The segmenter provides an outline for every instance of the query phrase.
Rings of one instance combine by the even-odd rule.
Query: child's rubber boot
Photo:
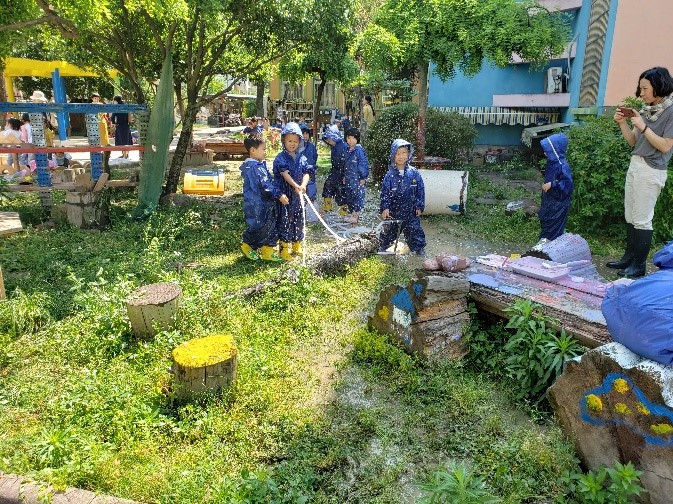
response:
[[[349,215],[348,208],[346,205],[342,205],[339,209],[339,215],[343,217]]]
[[[279,263],[286,261],[278,255],[274,247],[265,245],[260,248],[260,258],[265,261],[274,262]]]
[[[323,198],[323,211],[326,212],[330,212],[334,209],[333,208],[332,198],[328,197],[324,197],[326,198]]]
[[[292,245],[292,252],[294,255],[298,255],[298,256],[303,254],[302,241],[297,241],[299,242],[293,242]]]
[[[283,260],[287,261],[291,261],[293,258],[291,254],[291,243],[282,241],[280,243],[280,253],[279,255]]]
[[[245,257],[249,259],[254,261],[259,259],[259,255],[258,254],[251,246],[246,243],[242,243],[241,245],[241,249]]]

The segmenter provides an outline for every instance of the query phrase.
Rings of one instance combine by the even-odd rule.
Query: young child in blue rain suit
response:
[[[331,147],[331,169],[325,182],[322,195],[323,199],[323,210],[327,212],[333,210],[333,198],[338,205],[342,206],[343,202],[340,192],[340,183],[343,178],[343,171],[346,154],[348,147],[344,141],[338,128],[336,125],[329,125],[323,133],[323,140]]]
[[[288,199],[274,184],[265,162],[266,152],[266,145],[262,136],[258,134],[253,134],[244,139],[245,148],[248,152],[248,157],[240,167],[241,174],[243,178],[243,211],[247,226],[243,234],[241,248],[245,256],[252,260],[261,259],[274,262],[284,261],[274,252],[278,239],[276,200],[285,206],[289,203]]]
[[[360,138],[360,134],[358,130],[354,128],[350,128],[345,134],[348,147],[344,164],[344,175],[342,181],[341,193],[345,204],[350,215],[349,222],[354,224],[358,222],[360,211],[364,208],[365,200],[365,188],[366,180],[369,175],[369,164],[364,148],[359,144]]]
[[[538,214],[541,224],[540,239],[553,240],[563,234],[570,205],[571,196],[574,190],[574,186],[570,167],[566,160],[565,154],[568,144],[568,137],[562,133],[556,133],[542,140],[541,145],[547,159],[545,171],[545,180],[542,185],[541,206]]]
[[[290,204],[284,205],[279,205],[278,229],[280,238],[280,257],[285,260],[292,260],[292,254],[302,254],[302,243],[304,236],[304,217],[301,203],[302,193],[305,193],[310,179],[310,169],[306,158],[302,152],[304,148],[302,133],[297,123],[291,122],[286,125],[281,134],[283,149],[274,159],[273,166],[274,182],[279,192],[287,196]]]
[[[425,196],[424,183],[418,170],[408,164],[413,156],[413,148],[412,144],[402,139],[395,139],[391,145],[389,167],[382,183],[380,210],[382,219],[393,219],[402,221],[397,225],[384,225],[380,238],[380,252],[384,252],[396,239],[399,234],[400,225],[410,250],[421,256],[425,255],[426,242],[424,233],[420,223],[420,216],[424,210],[425,204]]]
[[[311,137],[311,131],[307,124],[301,124],[300,127],[302,133],[304,144],[303,154],[306,158],[310,171],[309,173],[310,179],[306,189],[307,195],[312,202],[316,202],[317,194],[316,176],[318,157],[317,147],[310,141]]]

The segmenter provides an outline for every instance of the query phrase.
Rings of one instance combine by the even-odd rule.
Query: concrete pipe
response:
[[[448,170],[429,170],[421,169],[420,172],[424,182],[425,190],[425,215],[447,214],[452,215],[464,215],[467,196],[468,179],[469,175],[468,171]]]

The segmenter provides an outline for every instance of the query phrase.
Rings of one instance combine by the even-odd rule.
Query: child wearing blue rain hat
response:
[[[344,141],[340,132],[336,125],[329,125],[323,133],[323,140],[331,147],[331,168],[323,187],[323,210],[329,213],[333,208],[333,199],[336,200],[337,205],[341,206],[343,203],[340,193],[340,184],[343,178],[343,172],[345,159],[348,147]]]
[[[302,254],[302,242],[304,238],[304,217],[301,199],[310,180],[310,169],[306,158],[303,154],[304,145],[302,133],[297,123],[290,122],[283,129],[281,135],[283,149],[275,158],[273,164],[274,183],[279,191],[288,197],[289,203],[285,205],[281,205],[279,209],[278,229],[280,238],[280,257],[288,261],[293,259],[292,253],[298,255]]]
[[[400,221],[397,226],[388,225],[384,227],[380,237],[380,252],[385,252],[389,246],[393,244],[399,234],[397,231],[400,225],[410,250],[421,256],[425,255],[426,240],[420,221],[420,216],[423,212],[425,207],[425,196],[424,183],[418,170],[408,164],[413,156],[413,147],[411,143],[401,139],[397,139],[392,142],[390,153],[389,168],[382,181],[380,210],[382,219],[394,219]]]
[[[557,133],[543,139],[540,143],[547,159],[545,170],[545,180],[542,185],[541,204],[538,214],[541,225],[540,239],[553,240],[563,234],[569,209],[574,186],[570,167],[566,159],[566,151],[568,144],[568,137],[562,133]]]
[[[353,224],[357,223],[359,219],[359,215],[365,204],[365,187],[366,181],[369,175],[369,163],[364,148],[359,144],[360,138],[360,132],[355,128],[350,128],[345,133],[346,141],[348,148],[344,164],[344,175],[342,181],[342,195],[350,215],[349,222]]]
[[[258,134],[250,134],[244,141],[244,145],[248,153],[248,157],[240,167],[241,174],[243,178],[243,211],[247,227],[242,236],[241,250],[248,259],[255,260],[261,259],[273,262],[280,262],[284,261],[274,252],[278,240],[276,200],[285,206],[289,203],[288,199],[275,185],[272,180],[266,164],[266,145],[263,137]]]

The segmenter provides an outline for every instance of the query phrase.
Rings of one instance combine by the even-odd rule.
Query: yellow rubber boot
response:
[[[349,214],[348,209],[349,208],[345,205],[341,205],[339,211],[339,215],[343,217],[348,215]]]
[[[303,242],[299,241],[297,242],[293,242],[292,245],[292,253],[296,255],[302,255],[303,253],[302,243]]]
[[[332,198],[326,197],[324,198],[323,199],[323,209],[325,212],[329,212],[333,210],[333,207]]]
[[[241,245],[241,249],[244,255],[249,259],[254,261],[259,259],[259,255],[258,254],[251,246],[246,243],[242,243]]]
[[[280,254],[279,254],[281,258],[287,261],[291,261],[293,258],[291,254],[291,243],[282,241],[280,243]]]
[[[260,248],[260,258],[265,261],[276,262],[284,262],[284,259],[279,256],[276,252],[275,248],[271,246],[265,245]]]

